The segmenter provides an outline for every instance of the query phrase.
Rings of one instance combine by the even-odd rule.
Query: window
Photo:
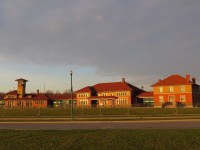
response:
[[[128,94],[125,92],[117,92],[117,96],[124,96]]]
[[[8,101],[8,106],[11,107],[13,106],[14,102],[12,101]]]
[[[175,102],[175,97],[173,96],[169,96],[168,98],[168,102],[172,102],[171,103]]]
[[[181,93],[182,92],[185,92],[185,86],[183,84],[180,88]]]
[[[159,87],[159,93],[163,93],[163,87]]]
[[[174,92],[174,88],[173,87],[169,87],[169,92]]]
[[[88,100],[87,99],[83,99],[79,101],[79,104],[82,105],[88,105]]]
[[[9,95],[8,98],[14,98],[14,96]]]
[[[108,104],[107,103],[105,99],[104,101],[104,105]]]
[[[181,95],[180,98],[180,102],[186,102],[186,100],[185,95]]]
[[[20,102],[22,101],[17,101],[17,106],[20,106]]]
[[[119,99],[117,99],[117,103],[118,105],[123,104],[128,104],[128,103],[127,99],[123,98]]]
[[[102,96],[107,96],[107,94],[106,93],[102,93]]]
[[[159,102],[162,103],[164,102],[164,97],[163,96],[159,96]]]

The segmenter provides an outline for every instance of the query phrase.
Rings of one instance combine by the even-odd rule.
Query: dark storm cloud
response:
[[[98,74],[134,76],[153,76],[177,73],[185,73],[189,72],[194,74],[199,75],[198,70],[200,70],[200,49],[199,51],[200,43],[200,1],[198,0],[140,0],[76,0],[78,1],[71,0],[67,1],[63,0],[42,0],[18,0],[17,2],[13,0],[0,1],[0,60],[18,63],[32,63],[40,65],[68,65],[91,66],[96,68]]]

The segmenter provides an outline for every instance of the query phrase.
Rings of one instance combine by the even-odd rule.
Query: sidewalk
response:
[[[200,116],[195,115],[191,115],[189,116],[113,116],[105,117],[107,116],[93,117],[74,117],[73,121],[132,121],[149,120],[175,120],[192,119],[196,119],[200,120]],[[6,118],[0,118],[0,122],[11,122],[28,121],[26,122],[33,121],[37,121],[39,122],[44,121],[48,121],[59,122],[63,121],[65,122],[72,121],[72,118],[56,117],[10,117]]]

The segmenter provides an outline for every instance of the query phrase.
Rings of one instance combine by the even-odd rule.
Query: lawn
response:
[[[179,109],[173,108],[137,108],[131,107],[133,108],[74,108],[74,116],[76,117],[101,116],[133,116],[144,115],[153,116],[172,115],[178,115],[176,114],[182,115],[186,115],[190,114],[194,115],[200,115],[200,108],[177,108]],[[69,108],[42,108],[32,109],[34,108],[26,109],[28,108],[20,109],[8,109],[0,108],[0,117],[40,117],[38,116],[45,117],[49,117],[47,116],[54,117],[52,116],[59,117],[70,117],[71,115],[71,109]]]
[[[26,131],[22,130],[0,130],[0,149],[7,150],[14,149],[19,150],[17,149],[41,150],[66,150],[70,149],[75,150],[91,150],[108,150],[106,149],[125,150],[129,149],[132,150],[171,150],[173,149],[178,150],[182,150],[186,149],[189,150],[193,150],[200,149],[200,130],[195,129],[191,130],[157,130],[147,129],[145,130],[88,130],[90,131],[83,130],[61,131],[60,130],[56,131],[44,131],[30,130]]]

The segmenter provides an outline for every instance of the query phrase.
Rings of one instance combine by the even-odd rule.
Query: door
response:
[[[98,103],[98,101],[96,100],[91,100],[91,107],[97,107]]]

